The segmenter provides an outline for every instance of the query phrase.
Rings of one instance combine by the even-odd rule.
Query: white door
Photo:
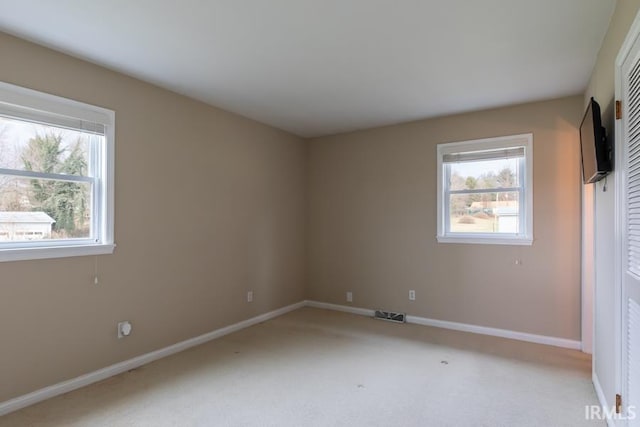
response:
[[[640,43],[637,32],[638,27],[634,25],[629,37],[633,37],[622,58],[618,79],[623,111],[619,127],[620,137],[616,145],[617,169],[619,187],[617,205],[620,221],[618,241],[620,245],[619,260],[621,264],[621,301],[620,308],[622,332],[621,343],[622,349],[621,372],[622,416],[619,425],[640,426]],[[632,36],[635,28],[636,34]]]

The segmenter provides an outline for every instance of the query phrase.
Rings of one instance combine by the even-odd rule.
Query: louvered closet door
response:
[[[637,39],[621,68],[622,98],[624,109],[622,120],[622,153],[614,153],[622,156],[622,170],[616,173],[622,173],[623,180],[622,198],[619,202],[623,210],[622,232],[623,236],[622,264],[623,268],[622,281],[622,357],[622,377],[623,388],[622,393],[624,412],[629,418],[627,426],[640,427],[640,44]]]

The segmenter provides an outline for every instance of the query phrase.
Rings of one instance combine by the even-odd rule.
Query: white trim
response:
[[[626,179],[626,158],[623,159],[623,154],[626,155],[623,138],[625,134],[623,128],[625,105],[623,105],[623,120],[615,120],[615,146],[613,152],[615,156],[614,176],[615,180],[614,207],[614,294],[615,302],[614,311],[615,373],[615,391],[623,396],[623,400],[627,398],[628,390],[628,382],[626,377],[628,373],[628,363],[625,359],[625,352],[623,348],[626,343],[625,337],[627,328],[623,303],[625,290],[623,282],[624,260],[625,247],[626,199],[625,183]],[[638,11],[615,60],[614,91],[614,100],[627,101],[623,92],[623,66],[640,35],[640,13]]]
[[[438,144],[439,148],[437,149],[443,154],[450,154],[458,152],[471,151],[478,151],[478,145],[482,144],[481,150],[490,150],[508,148],[530,144],[532,140],[532,134],[530,133],[523,134],[503,136],[461,141]]]
[[[614,199],[614,252],[613,256],[614,320],[614,330],[612,331],[614,339],[614,367],[615,377],[614,382],[615,392],[620,394],[626,398],[625,382],[623,378],[624,365],[623,354],[622,290],[622,280],[623,262],[622,258],[624,241],[622,234],[622,224],[624,220],[624,183],[622,159],[623,149],[623,138],[622,120],[614,120],[615,138],[613,152],[615,157],[614,162],[614,180],[615,184]],[[614,83],[614,104],[616,99],[622,100],[621,65],[616,61]],[[607,420],[608,425],[615,425],[615,422]],[[594,245],[597,259],[597,241]],[[597,191],[597,187],[593,190]]]
[[[193,347],[221,337],[301,308],[306,305],[305,300],[297,303],[254,317],[178,343],[107,367],[57,384],[40,389],[4,402],[0,403],[0,417],[9,413],[51,398],[103,380],[119,374]]]
[[[437,189],[437,233],[436,238],[439,243],[464,243],[487,244],[516,245],[532,245],[533,239],[533,133],[522,134],[438,144],[436,149],[437,165],[436,181]],[[525,146],[525,158],[520,167],[524,166],[525,172],[520,191],[525,194],[519,216],[524,229],[523,234],[519,234],[514,237],[497,234],[488,234],[484,233],[480,235],[473,234],[447,233],[447,225],[448,217],[444,211],[448,211],[448,200],[444,198],[445,184],[443,164],[443,155],[467,151],[479,151],[507,148],[516,146]]]
[[[13,105],[37,111],[41,111],[60,116],[83,120],[88,122],[99,123],[103,125],[114,125],[114,117],[111,110],[51,94],[15,85],[0,81],[0,104],[4,104],[9,106]]]
[[[599,403],[602,408],[613,408],[608,403],[604,394],[598,378],[594,371],[592,375],[592,380],[594,387]],[[608,427],[616,427],[616,420],[610,417],[607,417],[606,419]]]
[[[577,350],[581,350],[581,345],[580,341],[573,340],[562,338],[539,335],[515,331],[494,328],[448,321],[426,318],[417,316],[407,315],[406,319],[408,323],[447,329],[511,339]],[[310,307],[332,310],[367,316],[373,316],[375,310],[313,301],[307,301],[306,305]]]
[[[113,254],[116,244],[87,244],[85,245],[75,245],[59,246],[39,247],[27,248],[5,249],[0,250],[0,262],[28,260],[45,259],[71,257],[80,256]]]
[[[477,237],[474,235],[457,235],[458,233],[456,235],[440,236],[436,237],[439,243],[453,243],[476,244],[486,244],[509,245],[533,245],[533,238],[508,238],[503,236],[495,237]]]
[[[582,351],[592,355],[592,360],[595,364],[594,346],[593,344],[594,338],[595,286],[595,247],[594,243],[595,231],[594,223],[595,213],[595,205],[594,201],[595,194],[593,185],[583,185],[581,191],[582,195],[581,199],[582,220],[581,235],[582,239],[581,252],[581,329]]]
[[[499,337],[521,341],[529,342],[577,350],[581,350],[581,345],[580,341],[548,336],[495,328],[434,319],[420,317],[407,315],[407,322],[422,325],[478,334]]]

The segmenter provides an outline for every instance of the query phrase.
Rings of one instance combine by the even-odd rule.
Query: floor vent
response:
[[[391,321],[399,323],[406,323],[406,315],[403,313],[398,313],[379,310],[376,310],[374,314],[374,318],[384,320]]]

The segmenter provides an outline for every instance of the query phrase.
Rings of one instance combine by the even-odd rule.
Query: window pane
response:
[[[455,190],[491,189],[504,188],[520,187],[520,180],[518,168],[519,158],[512,158],[510,159],[500,159],[494,160],[453,163],[447,164],[450,169],[450,189]]]
[[[450,232],[455,233],[519,233],[519,192],[497,192],[495,193],[471,194],[458,194],[450,195]]]
[[[88,175],[90,145],[91,138],[103,138],[91,133],[6,118],[0,116],[0,168],[34,171],[38,172],[85,176]]]
[[[19,177],[0,175],[0,241],[14,241],[79,238],[91,238],[91,183],[83,183],[23,178]]]

